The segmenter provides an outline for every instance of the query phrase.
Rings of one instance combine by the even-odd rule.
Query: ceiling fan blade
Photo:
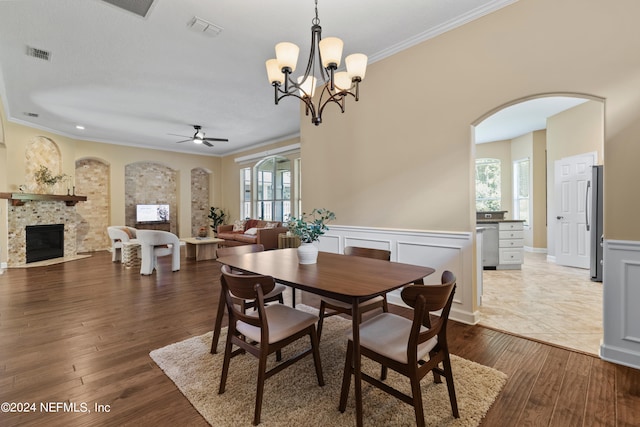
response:
[[[176,141],[176,143],[183,143],[188,141],[192,141],[192,138],[191,138],[189,139],[188,139],[180,141]]]
[[[189,136],[176,134],[169,133],[166,135],[177,136],[185,138],[189,138]]]
[[[210,143],[206,141],[208,140],[202,140],[202,143],[207,146],[209,147],[213,147],[214,146]]]
[[[204,141],[213,141],[222,142],[226,142],[230,141],[228,139],[220,138],[210,138],[206,137],[208,138],[203,138]]]

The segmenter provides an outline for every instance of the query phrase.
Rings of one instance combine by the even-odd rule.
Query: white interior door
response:
[[[592,167],[596,161],[596,153],[589,153],[581,155],[564,158],[555,162],[556,225],[555,230],[556,260],[557,264],[588,269],[590,265],[590,245],[589,232],[586,225],[586,215],[589,210],[587,188],[590,183],[592,172]]]

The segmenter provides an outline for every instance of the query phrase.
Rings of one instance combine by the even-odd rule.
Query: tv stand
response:
[[[170,232],[170,222],[144,222],[140,223],[136,222],[135,224],[135,228],[137,229],[158,230],[166,231]]]

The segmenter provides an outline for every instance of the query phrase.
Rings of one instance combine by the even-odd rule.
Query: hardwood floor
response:
[[[197,262],[183,259],[181,271],[171,274],[169,265],[163,258],[160,271],[148,277],[111,262],[110,253],[100,252],[89,258],[50,266],[6,270],[0,277],[0,402],[37,403],[36,411],[28,413],[0,413],[0,426],[28,425],[33,426],[207,425],[175,386],[147,355],[152,350],[212,329],[219,291],[219,264],[214,261]],[[449,335],[451,351],[459,356],[499,369],[509,375],[508,383],[483,421],[482,426],[544,425],[549,426],[640,426],[640,371],[608,363],[588,355],[524,339],[479,326],[470,326],[451,322]],[[63,402],[76,404],[77,413],[64,412]],[[43,412],[40,402],[49,402],[50,412]],[[303,302],[314,305],[315,299],[306,295]],[[81,403],[87,403],[91,413],[84,413]],[[103,412],[95,412],[95,404],[103,405]],[[300,425],[311,425],[307,419]]]

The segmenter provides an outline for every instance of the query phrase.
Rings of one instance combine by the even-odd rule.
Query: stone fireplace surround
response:
[[[8,231],[7,266],[14,267],[26,265],[26,226],[36,225],[64,224],[64,257],[71,257],[77,255],[77,244],[76,239],[77,231],[77,218],[75,205],[68,206],[64,200],[25,200],[23,205],[15,206],[8,201],[4,201],[7,207]]]

